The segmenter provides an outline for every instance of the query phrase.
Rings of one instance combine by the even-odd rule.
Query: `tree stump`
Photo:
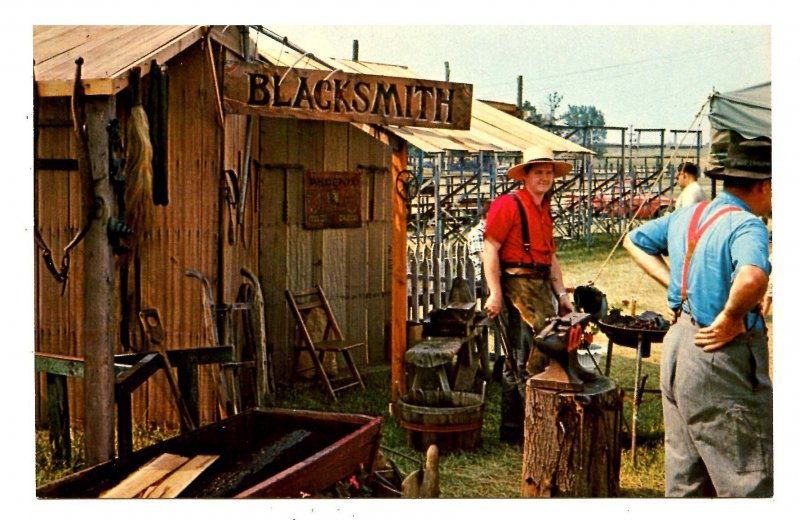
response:
[[[620,435],[622,420],[622,390],[609,378],[598,376],[596,381],[585,384],[583,393],[561,392],[535,387],[528,381],[526,391],[523,462],[521,493],[523,497],[618,497],[621,450]]]

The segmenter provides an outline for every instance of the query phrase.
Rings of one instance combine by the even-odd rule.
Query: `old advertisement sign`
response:
[[[373,124],[458,129],[469,129],[471,120],[472,85],[440,81],[350,73],[340,71],[316,70],[279,67],[262,64],[238,62],[225,68],[223,95],[225,111],[232,113],[244,113],[267,116],[368,123]]]
[[[320,172],[306,171],[304,182],[305,195],[304,206],[304,227],[308,229],[340,228],[361,227],[361,174],[357,172]]]

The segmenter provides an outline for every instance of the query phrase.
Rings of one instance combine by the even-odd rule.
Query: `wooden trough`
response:
[[[353,475],[365,474],[372,475],[382,433],[383,418],[362,415],[279,409],[261,409],[257,408],[145,448],[125,457],[109,460],[37,488],[36,496],[40,498],[97,498],[157,457],[166,454],[194,457],[201,455],[218,455],[217,459],[179,494],[180,498],[298,497],[304,494],[314,495]]]

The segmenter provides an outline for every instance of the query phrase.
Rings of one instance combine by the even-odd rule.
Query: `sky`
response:
[[[473,84],[475,98],[517,103],[518,77],[522,76],[523,99],[531,102],[541,114],[549,112],[548,95],[555,92],[563,96],[557,114],[563,113],[569,105],[592,105],[603,112],[607,126],[676,130],[707,129],[707,117],[695,118],[711,92],[735,90],[772,80],[771,31],[769,26],[648,25],[347,25],[266,25],[272,30],[320,57],[351,58],[354,40],[358,40],[359,60],[404,65],[429,79],[444,80],[447,61],[452,81]]]

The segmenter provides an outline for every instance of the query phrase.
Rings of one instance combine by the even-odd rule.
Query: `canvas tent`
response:
[[[771,113],[771,81],[756,85],[735,91],[723,93],[715,92],[711,95],[709,117],[711,128],[711,154],[710,161],[712,167],[718,167],[725,158],[728,144],[733,140],[764,138],[772,139]]]

